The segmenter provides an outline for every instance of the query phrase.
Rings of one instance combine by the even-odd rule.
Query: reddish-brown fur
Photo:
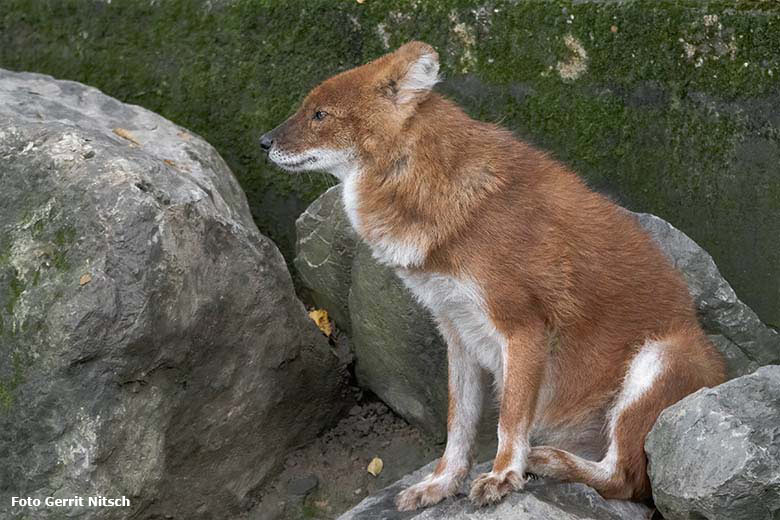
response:
[[[664,371],[649,391],[620,415],[616,432],[621,451],[616,473],[606,482],[580,467],[571,453],[550,447],[535,447],[528,453],[528,472],[588,483],[608,498],[647,499],[650,495],[643,440],[662,409],[702,386],[714,386],[724,380],[723,360],[702,332],[684,281],[630,214],[590,189],[563,165],[496,125],[473,120],[452,102],[431,91],[418,92],[410,102],[397,103],[397,89],[411,65],[423,54],[436,53],[424,43],[413,42],[382,58],[329,79],[310,93],[297,113],[274,133],[277,145],[299,152],[313,147],[354,148],[362,173],[357,188],[362,237],[370,243],[381,238],[414,244],[425,251],[424,262],[402,267],[409,273],[442,273],[456,278],[466,272],[481,285],[489,318],[508,343],[505,378],[500,406],[500,427],[506,435],[527,435],[534,424],[550,429],[598,421],[603,423],[634,354],[650,338],[666,343]],[[498,449],[493,474],[481,477],[472,489],[472,497],[482,504],[522,486],[522,475],[496,476],[509,467],[514,455],[511,442]],[[431,490],[431,496],[415,496],[400,505],[408,508],[435,502],[446,492]],[[551,374],[552,396],[538,407],[544,375]],[[330,121],[312,121],[311,113],[326,110]],[[443,457],[434,474],[443,474],[448,462]],[[457,405],[451,390],[450,414]]]

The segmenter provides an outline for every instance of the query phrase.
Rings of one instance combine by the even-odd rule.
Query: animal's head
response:
[[[438,80],[439,62],[437,53],[430,45],[420,42],[409,42],[395,51],[365,65],[343,72],[321,83],[308,94],[295,114],[280,125],[261,137],[260,145],[274,163],[288,171],[325,171],[343,179],[356,169],[361,159],[374,156],[401,134],[405,123],[415,112],[419,104],[428,97],[432,88]]]

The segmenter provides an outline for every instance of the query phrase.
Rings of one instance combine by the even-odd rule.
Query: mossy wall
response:
[[[476,118],[498,120],[521,136],[548,149],[583,175],[591,184],[634,210],[654,212],[678,226],[706,248],[740,296],[768,322],[780,326],[780,61],[780,8],[775,1],[712,2],[688,1],[510,1],[470,2],[454,0],[361,1],[311,0],[276,2],[253,0],[111,0],[3,0],[0,9],[0,67],[41,72],[90,84],[124,101],[142,105],[204,136],[226,159],[246,191],[259,228],[277,242],[289,261],[294,243],[294,219],[332,180],[320,175],[289,176],[268,166],[256,143],[259,135],[285,118],[313,85],[334,73],[369,60],[413,38],[425,40],[439,49],[446,82],[440,87]]]

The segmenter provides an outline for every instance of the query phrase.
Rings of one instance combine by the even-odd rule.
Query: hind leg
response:
[[[662,341],[648,341],[639,350],[630,363],[621,388],[608,416],[609,447],[604,457],[599,462],[587,460],[565,451],[549,446],[533,447],[529,453],[527,471],[539,475],[566,481],[586,483],[606,498],[640,500],[650,497],[650,488],[646,470],[646,457],[644,451],[644,439],[658,415],[669,404],[681,396],[669,396],[670,367],[674,359],[669,350],[669,344]]]

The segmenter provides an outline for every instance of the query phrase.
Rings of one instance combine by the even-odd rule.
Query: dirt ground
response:
[[[334,327],[329,339],[335,355],[340,358],[351,374],[350,389],[345,406],[348,411],[335,426],[321,434],[311,443],[290,453],[281,472],[264,488],[257,504],[235,520],[295,520],[304,519],[327,520],[334,519],[370,495],[439,457],[444,452],[444,442],[438,443],[408,423],[370,392],[358,388],[354,372],[354,359],[345,334]],[[496,450],[497,406],[487,394],[484,405],[486,415],[478,431],[475,455],[479,461],[491,459]],[[376,477],[370,474],[366,468],[375,457],[382,459],[383,469]]]
[[[385,404],[373,397],[358,395],[347,416],[309,445],[295,451],[288,456],[283,470],[266,488],[258,504],[248,513],[240,520],[271,520],[334,519],[369,495],[440,456],[444,445],[437,445],[391,411]],[[384,467],[376,478],[366,470],[374,456],[382,459]]]

